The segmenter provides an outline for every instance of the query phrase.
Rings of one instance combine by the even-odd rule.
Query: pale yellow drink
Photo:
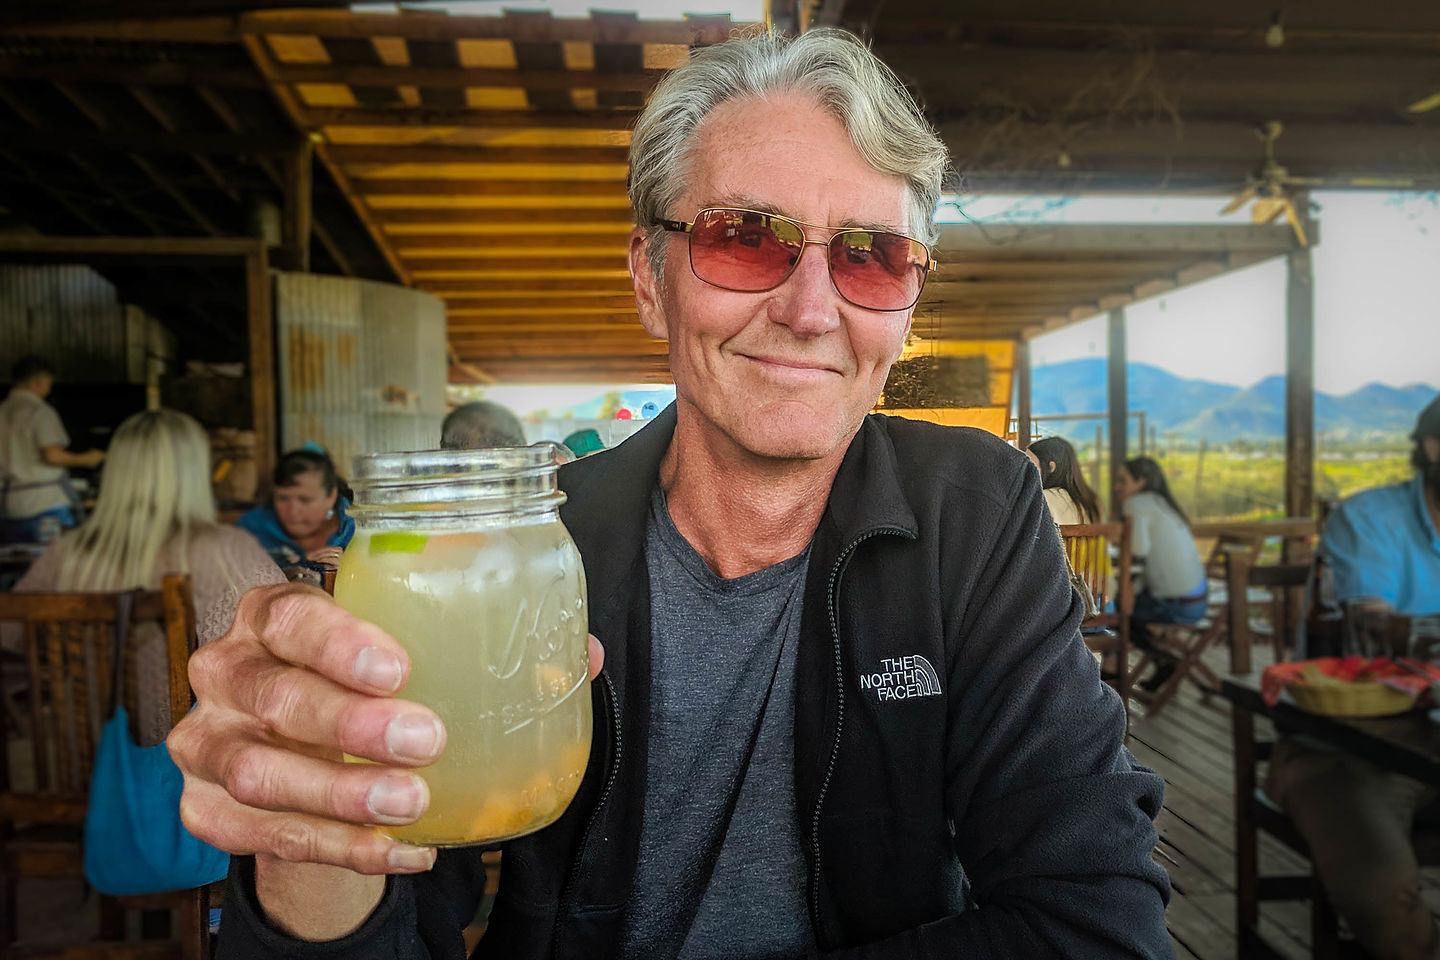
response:
[[[405,646],[411,661],[410,678],[398,696],[426,705],[439,715],[447,730],[447,746],[437,762],[419,771],[431,788],[428,812],[413,825],[382,828],[397,839],[416,844],[446,846],[494,842],[538,830],[559,818],[574,796],[587,764],[592,733],[584,578],[579,555],[561,522],[553,520],[479,528],[453,523],[359,530],[344,554],[334,589],[337,601],[349,611],[384,628]]]

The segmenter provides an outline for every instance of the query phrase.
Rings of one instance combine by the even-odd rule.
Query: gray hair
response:
[[[441,449],[471,449],[487,447],[524,446],[526,442],[523,428],[516,416],[504,406],[488,401],[477,401],[460,406],[448,414],[442,425]]]
[[[947,151],[898,77],[853,34],[834,28],[816,28],[793,39],[771,33],[735,39],[696,51],[688,63],[672,71],[656,86],[639,117],[632,137],[628,189],[637,225],[649,229],[661,219],[671,219],[671,209],[685,189],[696,132],[711,111],[729,101],[785,93],[807,94],[843,124],[858,154],[877,171],[905,178],[913,202],[912,231],[932,248],[937,238],[932,218],[948,163]],[[665,255],[664,231],[650,229],[646,251],[657,276],[663,275]]]

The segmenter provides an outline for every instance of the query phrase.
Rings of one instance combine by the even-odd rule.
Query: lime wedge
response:
[[[376,533],[371,539],[368,552],[371,556],[386,553],[407,553],[418,554],[424,551],[428,539],[427,535],[403,532]]]

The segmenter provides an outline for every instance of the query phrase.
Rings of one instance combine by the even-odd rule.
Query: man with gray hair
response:
[[[869,414],[903,345],[929,269],[945,150],[897,78],[851,35],[819,29],[794,40],[757,36],[701,50],[657,86],[632,135],[630,269],[645,330],[667,341],[678,400],[626,443],[562,468],[563,517],[583,556],[590,597],[595,742],[578,796],[554,825],[506,844],[499,893],[477,956],[513,958],[1169,957],[1165,874],[1151,859],[1162,783],[1124,750],[1125,711],[1078,636],[1081,612],[1031,464],[994,436]],[[198,705],[169,741],[187,780],[181,813],[199,837],[238,854],[230,877],[219,957],[455,958],[466,955],[460,932],[484,889],[478,850],[433,851],[392,842],[372,825],[413,821],[429,800],[419,768],[444,750],[444,729],[429,710],[401,699],[408,661],[398,643],[314,593],[278,586],[247,594],[230,632],[191,660]],[[375,763],[340,765],[342,751]]]
[[[488,401],[476,401],[459,406],[448,414],[442,424],[441,449],[472,449],[488,447],[526,446],[526,439],[522,425],[512,412],[502,405]]]

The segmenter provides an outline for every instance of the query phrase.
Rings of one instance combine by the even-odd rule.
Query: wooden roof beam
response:
[[[938,227],[940,261],[1019,260],[1034,257],[1046,259],[1156,259],[1172,253],[1219,257],[1231,252],[1266,252],[1278,256],[1296,247],[1293,232],[1284,224],[1263,226],[1249,225],[1154,226],[1066,224],[1023,225],[984,224],[943,224]]]
[[[308,111],[309,120],[318,127],[347,126],[376,128],[393,127],[454,127],[508,129],[544,129],[628,131],[632,128],[637,112],[518,110],[447,109],[423,106],[417,107],[376,108],[354,107],[311,107]]]
[[[520,70],[456,67],[405,67],[327,64],[278,64],[274,70],[274,81],[285,84],[340,84],[362,87],[388,87],[411,86],[435,89],[451,89],[473,87],[504,87],[550,91],[589,89],[604,91],[648,92],[668,71],[656,70],[633,73],[606,73],[590,70]]]
[[[344,12],[276,11],[248,13],[239,18],[238,28],[245,33],[301,34],[328,37],[390,37],[447,42],[459,39],[505,39],[539,43],[584,42],[619,44],[681,44],[692,46],[715,44],[728,39],[737,25],[727,16],[687,16],[683,20],[641,21],[633,15],[601,15],[590,18],[556,18],[547,14],[507,12],[500,16],[459,16],[410,10],[397,15]]]
[[[222,236],[228,232],[220,227],[188,196],[171,182],[170,178],[143,157],[127,151],[127,156],[131,163],[140,170],[191,219],[201,232],[216,236]],[[95,125],[102,135],[110,131],[111,121],[104,111],[94,106],[72,84],[56,81],[53,86]]]
[[[628,164],[629,150],[624,147],[602,146],[546,147],[500,147],[469,145],[332,145],[327,149],[334,162],[349,164],[475,164],[480,163],[569,165]]]
[[[160,123],[171,125],[166,132],[103,129],[95,132],[43,128],[25,132],[13,145],[22,149],[60,152],[160,154],[245,156],[280,155],[294,151],[301,138],[297,135],[198,134],[178,132],[174,124],[145,89],[132,84],[126,86],[132,96]]]
[[[132,86],[127,88],[129,95],[172,137],[177,131],[179,126],[173,117],[150,89]],[[237,205],[241,202],[240,193],[231,185],[223,174],[210,159],[198,153],[192,153],[191,158],[209,178],[216,188]]]
[[[592,278],[550,278],[540,279],[512,277],[510,278],[450,279],[421,280],[417,287],[438,296],[466,295],[477,293],[505,293],[527,297],[572,296],[578,294],[627,296],[634,297],[633,287],[628,277],[604,279]]]
[[[373,211],[374,220],[382,224],[426,224],[482,227],[491,224],[564,223],[615,224],[627,229],[634,224],[631,208],[590,208],[557,206],[549,208],[541,207],[491,208],[397,209],[381,208]]]
[[[233,134],[243,132],[245,126],[231,107],[220,95],[209,87],[196,87],[194,92],[227,129]],[[347,276],[356,276],[356,271],[346,253],[322,222],[316,219],[312,222],[313,234],[343,274]],[[276,189],[283,195],[285,187],[285,177],[281,167],[269,157],[258,157],[258,163]]]
[[[458,197],[463,195],[484,196],[545,196],[557,198],[557,205],[562,204],[565,197],[584,196],[612,196],[629,206],[623,179],[572,181],[524,179],[432,179],[371,177],[358,175],[353,178],[355,191],[360,195],[401,195]]]
[[[142,63],[99,59],[69,60],[0,58],[0,79],[34,79],[77,82],[99,82],[148,86],[193,86],[201,84],[222,87],[261,89],[265,86],[263,78],[250,69],[211,64],[189,64],[163,61]]]

